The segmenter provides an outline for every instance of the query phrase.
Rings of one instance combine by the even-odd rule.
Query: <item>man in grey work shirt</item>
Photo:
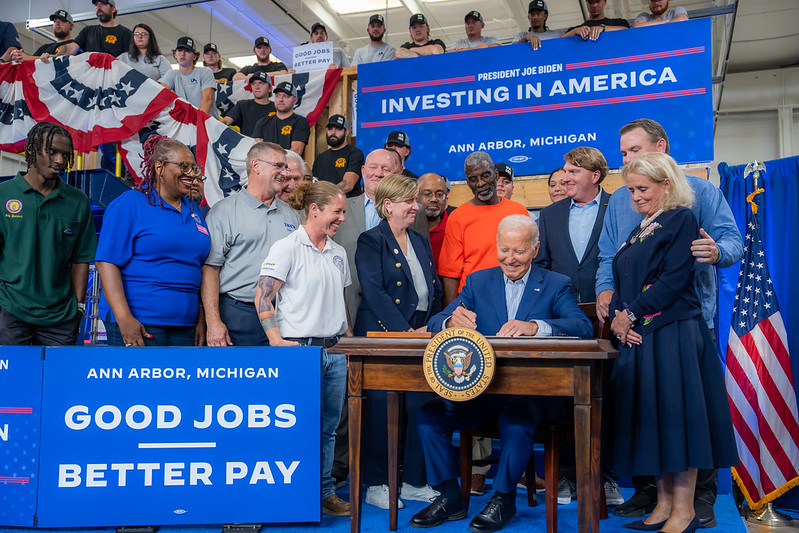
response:
[[[267,346],[268,342],[260,323],[254,303],[257,282],[261,265],[275,241],[287,236],[300,226],[299,214],[278,198],[289,173],[284,149],[277,144],[262,142],[254,145],[247,154],[248,183],[246,188],[216,203],[206,219],[211,239],[211,250],[202,269],[201,294],[206,317],[208,346]]]
[[[542,40],[557,38],[561,37],[561,32],[551,30],[547,27],[546,23],[548,16],[548,7],[544,0],[533,0],[529,3],[528,10],[528,20],[530,24],[528,30],[518,33],[513,43],[530,42],[533,49],[536,50],[540,47]]]
[[[450,52],[460,51],[479,48],[484,48],[498,46],[501,44],[497,38],[489,36],[482,36],[482,31],[485,25],[482,15],[477,11],[473,10],[466,14],[465,19],[465,32],[467,37],[454,42],[448,50]]]
[[[356,50],[351,63],[352,67],[361,64],[386,61],[395,59],[396,48],[383,41],[386,30],[384,23],[384,17],[379,14],[375,14],[370,17],[367,30],[370,40],[369,44]]]

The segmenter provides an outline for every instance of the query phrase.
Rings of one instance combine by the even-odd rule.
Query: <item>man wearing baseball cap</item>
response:
[[[255,39],[253,50],[257,60],[255,64],[244,67],[233,77],[234,80],[243,79],[249,80],[250,76],[255,72],[259,71],[268,73],[272,75],[287,74],[289,70],[284,63],[276,61],[271,61],[272,48],[268,38],[262,36]]]
[[[232,80],[237,71],[233,68],[222,68],[223,62],[217,46],[215,43],[207,43],[203,48],[203,65],[211,70],[217,82],[222,83]]]
[[[311,26],[311,30],[309,40],[310,43],[319,43],[326,42],[329,40],[326,28],[321,22],[316,22]],[[334,45],[332,52],[332,61],[328,67],[329,68],[347,67],[351,65],[350,60],[344,52],[343,49]]]
[[[367,30],[370,40],[369,44],[357,50],[353,57],[351,65],[356,66],[360,64],[378,62],[391,60],[395,58],[396,48],[383,41],[386,30],[383,15],[379,14],[375,14],[370,17]]]
[[[409,143],[409,138],[405,132],[397,130],[398,131],[393,131],[388,134],[384,147],[396,151],[401,156],[403,169],[402,174],[417,180],[419,175],[417,175],[404,166],[411,153],[411,146]]]
[[[21,49],[11,53],[11,61],[19,61],[35,59],[41,59],[46,62],[51,56],[61,55],[60,51],[65,49],[66,45],[74,42],[71,32],[74,27],[73,18],[67,11],[60,9],[54,12],[49,18],[53,23],[53,33],[57,40],[54,42],[45,44],[41,46],[31,55],[25,54]]]
[[[465,28],[466,38],[461,39],[453,43],[448,51],[459,51],[497,46],[501,44],[497,38],[489,36],[482,36],[482,31],[485,26],[484,20],[480,12],[474,10],[469,12],[465,16]]]
[[[88,52],[105,52],[117,57],[129,50],[133,39],[131,30],[116,23],[117,9],[114,0],[92,0],[95,10],[99,25],[86,26],[79,33],[73,43],[69,43],[62,49],[65,53],[58,55],[71,55],[79,51]]]
[[[196,67],[195,64],[199,56],[194,38],[183,36],[178,39],[173,53],[180,69],[167,72],[159,81],[163,85],[172,90],[180,97],[188,101],[194,106],[211,115],[218,118],[219,114],[218,110],[214,104],[214,96],[217,85],[211,70],[206,67]]]
[[[513,180],[514,173],[512,167],[505,163],[495,163],[495,169],[497,177],[497,191],[498,195],[509,200],[511,199],[514,187]]]
[[[361,184],[361,169],[364,164],[364,155],[362,151],[347,141],[349,135],[348,120],[340,114],[335,114],[329,117],[326,129],[326,137],[329,149],[317,155],[313,165],[313,175],[322,180],[334,183],[349,197],[359,196],[363,191]]]
[[[274,103],[270,101],[270,97],[272,88],[270,76],[264,72],[255,72],[250,79],[250,87],[254,99],[240,99],[220,121],[229,126],[234,125],[239,127],[242,134],[252,137],[259,120],[275,114],[276,110]]]
[[[530,24],[528,30],[518,33],[513,43],[530,42],[533,49],[536,50],[540,47],[542,40],[557,38],[561,36],[560,32],[548,29],[546,25],[546,21],[548,17],[548,7],[544,0],[533,0],[529,3],[528,10],[528,20]]]
[[[403,44],[396,52],[396,58],[409,58],[430,55],[441,54],[446,51],[446,45],[439,39],[430,39],[430,29],[428,23],[424,14],[419,13],[411,16],[409,22],[409,31],[411,40]]]
[[[296,90],[291,82],[286,81],[279,84],[273,89],[276,114],[260,119],[254,128],[253,135],[256,139],[278,144],[287,150],[291,150],[302,156],[310,135],[310,128],[308,120],[304,117],[294,112],[294,107],[298,99]]]

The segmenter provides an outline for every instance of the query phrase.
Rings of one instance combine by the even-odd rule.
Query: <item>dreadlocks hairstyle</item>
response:
[[[73,140],[69,132],[63,127],[57,124],[47,121],[38,123],[32,127],[28,134],[24,148],[26,161],[28,168],[34,166],[36,161],[36,157],[40,154],[49,152],[52,148],[53,139],[55,135],[60,135],[68,139],[70,148],[69,158],[67,162],[68,167],[72,167],[74,156]]]
[[[152,135],[148,137],[143,146],[143,154],[141,166],[142,172],[142,180],[136,185],[136,189],[145,194],[150,204],[154,206],[158,205],[163,207],[159,196],[157,205],[154,192],[156,177],[155,170],[155,166],[157,162],[168,159],[170,153],[174,150],[187,147],[179,141],[160,135]]]

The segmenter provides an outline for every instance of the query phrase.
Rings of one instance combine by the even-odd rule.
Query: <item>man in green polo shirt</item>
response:
[[[28,169],[26,173],[19,173],[12,179],[0,184],[0,220],[0,345],[75,345],[88,283],[89,262],[93,260],[96,247],[96,232],[91,213],[91,205],[85,194],[63,182],[59,176],[73,160],[72,138],[67,130],[53,123],[41,122],[31,129],[26,140],[25,153]]]

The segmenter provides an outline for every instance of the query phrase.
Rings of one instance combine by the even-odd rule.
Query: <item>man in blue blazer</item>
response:
[[[539,247],[537,226],[528,216],[512,215],[501,220],[497,232],[497,251],[499,266],[470,274],[461,293],[445,310],[431,318],[427,330],[438,331],[448,327],[462,327],[474,329],[485,335],[512,336],[573,336],[590,338],[593,332],[590,321],[577,305],[568,277],[536,267],[532,263]],[[470,530],[477,532],[499,531],[515,514],[516,484],[524,471],[531,455],[534,430],[557,408],[557,403],[527,396],[512,397],[493,395],[483,395],[473,400],[462,402],[435,400],[424,406],[417,418],[418,430],[425,456],[428,481],[440,494],[431,505],[414,515],[410,525],[421,528],[434,527],[447,521],[465,518],[466,511],[457,480],[458,469],[457,456],[451,445],[452,431],[464,427],[478,427],[496,421],[503,442],[498,471],[493,484],[495,493],[488,505],[470,523]]]
[[[577,147],[564,156],[564,183],[568,197],[543,209],[539,215],[540,250],[535,260],[536,265],[565,275],[570,278],[578,302],[595,302],[596,273],[599,265],[599,240],[610,195],[599,186],[609,171],[606,160],[600,151],[590,147]]]

